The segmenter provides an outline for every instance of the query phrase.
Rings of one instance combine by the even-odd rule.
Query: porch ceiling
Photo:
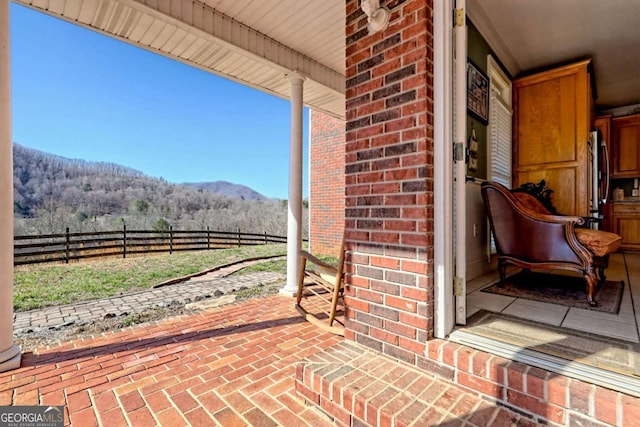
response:
[[[13,0],[16,2],[103,33],[132,44],[286,99],[290,96],[286,74],[296,69],[307,76],[304,93],[304,104],[343,119],[345,114],[345,4],[343,0],[271,0],[265,1],[243,0]],[[640,10],[632,0],[533,0],[525,2],[506,0],[468,0],[467,10],[470,17],[512,75],[582,57],[593,57],[598,99],[595,104],[600,108],[618,107],[640,103],[640,55],[636,54],[640,48]]]
[[[290,86],[286,75],[292,71],[299,71],[307,77],[304,88],[304,104],[337,117],[344,118],[345,102],[344,0],[307,1],[285,0],[254,1],[249,0],[14,0],[15,2],[97,31],[137,46],[286,99],[290,98]]]

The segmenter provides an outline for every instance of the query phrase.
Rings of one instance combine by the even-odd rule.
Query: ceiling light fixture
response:
[[[380,7],[380,0],[361,0],[361,8],[368,18],[368,30],[370,35],[380,31],[384,31],[388,27],[390,16],[390,12],[388,8],[384,7]]]

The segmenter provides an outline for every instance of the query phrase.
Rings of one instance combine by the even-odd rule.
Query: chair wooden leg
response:
[[[330,327],[332,325],[334,320],[335,320],[337,310],[337,306],[341,291],[342,288],[340,283],[339,283],[334,286],[334,289],[332,298],[330,314],[329,320],[328,322]]]
[[[500,281],[499,282],[499,287],[503,287],[506,282],[506,263],[500,259],[498,261],[498,268]]]
[[[299,305],[301,301],[303,295],[304,287],[305,272],[306,264],[306,258],[302,257],[301,258],[298,275],[298,287],[296,304]]]
[[[603,284],[606,280],[606,276],[604,272],[605,272],[605,267],[599,267],[597,268],[598,276],[598,281],[599,285]]]
[[[586,286],[587,300],[590,306],[595,307],[597,303],[594,299],[593,295],[595,291],[597,280],[593,267],[589,267],[589,268],[585,273]]]
[[[599,282],[598,283],[599,285],[605,282],[606,278],[605,271],[608,266],[609,257],[609,253],[603,257],[595,258],[594,261],[594,265],[597,269],[598,278]]]

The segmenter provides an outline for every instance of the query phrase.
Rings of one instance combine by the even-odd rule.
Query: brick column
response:
[[[337,256],[344,232],[344,228],[345,134],[345,121],[318,111],[311,111],[310,118],[310,142],[309,146],[310,170],[310,186],[309,197],[310,219],[310,248],[312,253]]]
[[[396,358],[415,364],[424,353],[426,340],[433,335],[433,181],[433,90],[432,81],[433,59],[432,0],[392,0],[380,2],[391,10],[391,23],[385,32],[368,35],[366,20],[357,0],[349,0],[346,4],[346,119],[346,218],[347,246],[351,252],[347,262],[347,286],[345,296],[347,311],[347,326],[346,337]]]
[[[9,22],[9,0],[0,0],[0,372],[20,367],[21,354],[20,349],[13,342],[13,172],[12,149],[11,112],[10,53]]]

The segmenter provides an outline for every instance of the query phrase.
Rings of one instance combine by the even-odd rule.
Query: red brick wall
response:
[[[448,341],[433,339],[428,341],[428,358],[418,365],[424,373],[417,372],[413,367],[370,352],[365,352],[358,346],[337,345],[315,354],[311,359],[298,364],[296,371],[296,390],[310,403],[316,405],[335,420],[338,425],[356,426],[369,425],[377,426],[404,425],[428,426],[439,425],[463,425],[520,426],[548,425],[561,426],[635,426],[640,426],[640,398],[551,372]],[[446,417],[447,421],[436,422],[445,411],[455,418]],[[336,365],[335,360],[346,360],[345,364]],[[437,374],[445,380],[435,379],[430,373]],[[512,410],[520,415],[506,413],[505,409]],[[462,387],[453,387],[452,382]]]
[[[390,26],[385,32],[369,35],[366,28],[366,18],[359,8],[359,0],[347,0],[346,5],[346,107],[345,224],[347,248],[345,301],[347,309],[346,338],[446,378],[524,413],[564,425],[640,425],[637,398],[443,340],[433,339],[433,80],[433,53],[432,0],[389,0],[381,2],[392,11]]]
[[[310,185],[309,198],[310,220],[309,234],[310,248],[313,253],[338,256],[344,232],[344,203],[345,137],[345,122],[318,111],[311,111],[310,116]]]
[[[357,0],[347,0],[346,5],[346,192],[345,223],[347,246],[351,253],[346,264],[347,338],[389,355],[414,364],[424,353],[426,341],[433,333],[432,249],[433,218],[432,168],[433,163],[432,12],[432,0],[404,0],[382,1],[381,5],[388,7],[392,13],[389,27],[384,32],[368,35],[366,20]]]
[[[428,342],[427,358],[417,365],[428,371],[435,371],[463,386],[481,393],[503,404],[504,406],[528,413],[559,425],[601,426],[606,425],[629,426],[640,426],[640,399],[626,394],[507,359],[444,340],[435,339]]]

